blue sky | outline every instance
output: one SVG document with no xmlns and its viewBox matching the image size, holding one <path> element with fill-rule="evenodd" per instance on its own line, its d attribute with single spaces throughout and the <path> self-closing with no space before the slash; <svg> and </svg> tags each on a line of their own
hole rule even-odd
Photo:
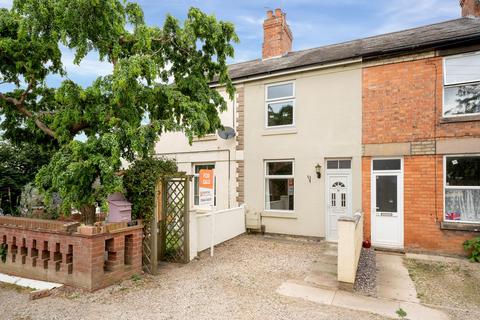
<svg viewBox="0 0 480 320">
<path fill-rule="evenodd" d="M 261 57 L 262 34 L 262 23 L 268 9 L 282 8 L 287 14 L 287 20 L 291 27 L 294 39 L 293 44 L 294 50 L 298 50 L 336 43 L 378 34 L 400 30 L 456 18 L 460 16 L 459 0 L 292 0 L 267 1 L 251 0 L 197 0 L 193 1 L 179 0 L 138 0 L 144 10 L 147 24 L 162 25 L 165 16 L 168 12 L 180 19 L 184 19 L 189 7 L 195 6 L 210 14 L 214 14 L 218 19 L 230 21 L 234 23 L 241 42 L 236 47 L 235 57 L 231 62 L 239 62 L 254 59 Z M 65 49 L 63 60 L 70 78 L 83 85 L 87 85 L 98 76 L 109 73 L 111 68 L 110 64 L 98 62 L 95 54 L 89 55 L 79 66 L 73 65 L 73 54 Z M 0 7 L 11 7 L 11 0 L 0 0 Z M 52 86 L 60 79 L 51 79 Z"/>
</svg>

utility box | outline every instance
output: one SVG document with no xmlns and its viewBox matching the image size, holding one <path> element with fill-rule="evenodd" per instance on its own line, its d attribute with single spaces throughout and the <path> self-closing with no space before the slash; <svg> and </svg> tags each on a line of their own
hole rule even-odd
<svg viewBox="0 0 480 320">
<path fill-rule="evenodd" d="M 122 193 L 114 193 L 108 196 L 109 211 L 107 218 L 107 222 L 131 222 L 131 208 L 132 204 L 129 202 L 127 200 Z"/>
</svg>

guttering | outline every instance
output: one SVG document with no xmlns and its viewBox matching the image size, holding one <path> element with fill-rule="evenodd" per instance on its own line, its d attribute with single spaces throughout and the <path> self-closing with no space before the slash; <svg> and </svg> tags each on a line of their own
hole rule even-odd
<svg viewBox="0 0 480 320">
<path fill-rule="evenodd" d="M 249 76 L 244 77 L 232 80 L 232 84 L 236 84 L 248 82 L 255 81 L 268 78 L 275 77 L 297 73 L 325 69 L 340 66 L 344 66 L 348 65 L 362 62 L 362 57 L 358 58 L 346 60 L 343 60 L 338 62 L 323 64 L 307 67 L 290 69 L 290 70 L 276 72 L 274 71 L 270 71 L 262 75 L 249 77 Z M 223 87 L 225 85 L 216 83 L 209 86 L 213 88 L 219 87 Z"/>
</svg>

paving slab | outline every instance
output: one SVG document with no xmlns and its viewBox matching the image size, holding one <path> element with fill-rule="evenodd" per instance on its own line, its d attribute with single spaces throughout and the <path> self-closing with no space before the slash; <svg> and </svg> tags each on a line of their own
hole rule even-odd
<svg viewBox="0 0 480 320">
<path fill-rule="evenodd" d="M 30 288 L 37 290 L 49 290 L 55 288 L 57 288 L 63 286 L 63 284 L 56 283 L 36 280 L 32 279 L 24 278 L 20 277 L 12 276 L 5 274 L 0 273 L 0 282 L 3 282 L 20 286 Z"/>
<path fill-rule="evenodd" d="M 407 314 L 407 318 L 411 320 L 423 320 L 427 319 L 444 320 L 450 319 L 445 313 L 422 305 L 418 303 L 404 302 L 391 299 L 385 299 L 363 296 L 340 290 L 330 290 L 293 282 L 294 281 L 286 281 L 276 290 L 279 294 L 290 297 L 303 299 L 309 301 L 353 310 L 373 313 L 392 318 L 398 318 L 396 311 L 402 308 Z"/>
<path fill-rule="evenodd" d="M 376 257 L 376 263 L 378 272 L 377 275 L 377 297 L 397 300 L 401 301 L 419 303 L 415 286 L 408 273 L 407 269 L 403 264 L 403 255 L 377 252 Z"/>
</svg>

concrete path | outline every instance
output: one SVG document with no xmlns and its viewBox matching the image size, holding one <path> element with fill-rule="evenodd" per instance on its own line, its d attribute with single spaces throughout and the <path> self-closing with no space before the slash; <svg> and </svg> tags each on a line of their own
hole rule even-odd
<svg viewBox="0 0 480 320">
<path fill-rule="evenodd" d="M 2 282 L 12 284 L 37 290 L 49 290 L 55 288 L 57 288 L 63 286 L 63 284 L 49 282 L 36 280 L 25 278 L 7 275 L 7 274 L 0 273 L 0 282 Z"/>
<path fill-rule="evenodd" d="M 427 319 L 436 320 L 447 320 L 450 318 L 442 312 L 416 303 L 400 301 L 389 299 L 376 298 L 363 296 L 340 290 L 330 290 L 288 281 L 282 284 L 277 290 L 279 294 L 295 298 L 299 298 L 313 302 L 354 310 L 363 311 L 378 314 L 387 317 L 398 319 L 397 310 L 401 307 L 407 314 L 407 319 L 414 320 L 423 320 Z"/>
<path fill-rule="evenodd" d="M 415 286 L 408 273 L 408 271 L 403 264 L 403 255 L 378 252 L 376 254 L 377 276 L 377 293 L 378 297 L 408 302 L 419 303 Z"/>
<path fill-rule="evenodd" d="M 285 296 L 302 299 L 322 304 L 378 314 L 387 317 L 398 319 L 396 312 L 401 307 L 407 314 L 407 319 L 416 320 L 432 319 L 445 320 L 450 318 L 441 311 L 421 305 L 413 282 L 410 277 L 406 268 L 403 264 L 403 255 L 390 253 L 376 252 L 377 280 L 377 297 L 369 297 L 345 291 L 339 289 L 336 279 L 336 256 L 323 253 L 313 269 L 302 281 L 286 281 L 277 289 L 277 293 Z"/>
</svg>

